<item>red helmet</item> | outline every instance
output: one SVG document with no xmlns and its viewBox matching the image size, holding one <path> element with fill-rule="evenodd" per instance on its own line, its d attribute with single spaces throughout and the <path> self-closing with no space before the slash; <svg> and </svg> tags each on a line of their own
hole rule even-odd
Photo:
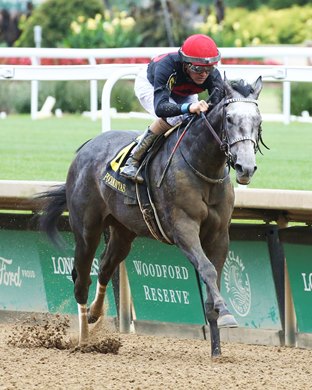
<svg viewBox="0 0 312 390">
<path fill-rule="evenodd" d="M 217 64 L 221 57 L 220 53 L 213 39 L 205 35 L 201 34 L 192 35 L 185 40 L 182 46 L 179 50 L 179 54 L 184 62 L 191 63 L 194 65 L 213 65 Z"/>
</svg>

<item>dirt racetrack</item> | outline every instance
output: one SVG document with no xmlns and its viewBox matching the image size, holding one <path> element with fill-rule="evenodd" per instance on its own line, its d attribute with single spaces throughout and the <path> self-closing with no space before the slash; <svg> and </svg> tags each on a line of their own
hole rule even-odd
<svg viewBox="0 0 312 390">
<path fill-rule="evenodd" d="M 223 356 L 218 359 L 211 360 L 209 342 L 201 340 L 185 340 L 172 338 L 143 336 L 132 334 L 116 334 L 103 325 L 97 330 L 88 350 L 81 351 L 73 347 L 72 341 L 75 336 L 64 319 L 60 317 L 55 320 L 48 319 L 34 325 L 26 321 L 17 323 L 0 324 L 0 390 L 19 389 L 84 390 L 107 389 L 156 389 L 161 390 L 178 389 L 197 390 L 201 389 L 226 390 L 237 389 L 242 390 L 249 389 L 274 390 L 278 389 L 301 390 L 312 390 L 312 350 L 277 347 L 257 346 L 222 343 Z"/>
</svg>

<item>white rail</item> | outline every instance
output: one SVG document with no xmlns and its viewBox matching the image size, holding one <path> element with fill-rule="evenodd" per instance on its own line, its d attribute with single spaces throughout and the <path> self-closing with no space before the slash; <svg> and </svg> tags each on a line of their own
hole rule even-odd
<svg viewBox="0 0 312 390">
<path fill-rule="evenodd" d="M 103 96 L 109 102 L 111 89 L 117 80 L 116 76 L 117 72 L 121 77 L 134 77 L 140 66 L 139 64 L 114 64 L 96 65 L 96 59 L 127 58 L 151 58 L 160 53 L 176 50 L 177 48 L 160 47 L 156 48 L 127 48 L 105 49 L 64 49 L 42 48 L 0 48 L 0 57 L 9 58 L 16 57 L 21 58 L 26 57 L 31 59 L 32 66 L 16 66 L 4 65 L 0 66 L 0 79 L 31 80 L 31 117 L 36 120 L 38 109 L 38 81 L 43 80 L 90 80 L 90 105 L 91 117 L 94 121 L 97 117 L 97 80 L 108 80 L 109 84 L 102 93 L 102 108 L 103 106 Z M 280 66 L 236 65 L 220 65 L 220 70 L 227 72 L 228 78 L 247 77 L 254 78 L 260 74 L 268 81 L 283 81 L 283 117 L 284 123 L 290 123 L 290 87 L 292 81 L 311 81 L 311 66 L 290 66 L 289 62 L 294 60 L 307 63 L 312 57 L 312 47 L 302 47 L 284 46 L 282 47 L 260 47 L 238 48 L 220 48 L 223 59 L 230 58 L 263 58 L 278 59 L 284 64 Z M 82 58 L 87 59 L 90 65 L 62 66 L 40 66 L 41 58 Z M 106 116 L 107 125 L 103 123 L 103 130 L 110 129 L 110 119 Z"/>
<path fill-rule="evenodd" d="M 312 224 L 312 191 L 279 190 L 271 189 L 250 189 L 235 188 L 235 201 L 233 219 L 251 219 L 264 220 L 268 222 L 272 221 L 276 221 L 279 225 L 284 227 L 289 222 L 300 222 Z M 0 210 L 35 210 L 38 205 L 32 199 L 36 193 L 44 192 L 56 185 L 61 184 L 61 182 L 51 181 L 30 181 L 0 180 Z"/>
<path fill-rule="evenodd" d="M 254 81 L 260 74 L 265 81 L 282 81 L 284 85 L 283 115 L 285 124 L 290 123 L 291 112 L 290 111 L 290 83 L 294 81 L 299 81 L 312 82 L 312 67 L 297 67 L 253 65 L 221 65 L 218 67 L 221 72 L 225 72 L 229 79 L 234 79 L 243 77 L 249 81 Z M 102 132 L 107 131 L 111 129 L 110 107 L 110 97 L 113 86 L 121 78 L 135 75 L 141 67 L 139 66 L 127 67 L 129 68 L 119 69 L 116 68 L 116 72 L 108 79 L 103 88 L 102 93 L 101 106 L 102 104 Z"/>
<path fill-rule="evenodd" d="M 53 66 L 29 66 L 18 65 L 14 66 L 4 65 L 0 66 L 0 79 L 13 80 L 25 80 L 37 82 L 47 80 L 88 80 L 95 82 L 98 80 L 107 80 L 102 91 L 102 131 L 110 130 L 111 126 L 110 117 L 110 99 L 111 91 L 115 83 L 120 79 L 125 77 L 129 78 L 133 78 L 144 65 L 136 64 L 104 64 L 102 65 Z M 312 82 L 312 67 L 304 66 L 299 67 L 258 65 L 219 65 L 220 72 L 226 72 L 228 78 L 232 79 L 244 77 L 248 80 L 253 81 L 261 74 L 265 81 L 278 81 L 289 87 L 288 93 L 284 95 L 284 107 L 283 114 L 285 123 L 290 123 L 290 83 L 294 81 L 304 82 Z M 97 84 L 91 84 L 90 98 L 93 103 L 91 107 L 91 114 L 93 119 L 97 119 Z M 34 89 L 31 97 L 32 101 L 32 118 L 36 119 L 38 108 L 38 92 Z"/>
<path fill-rule="evenodd" d="M 5 58 L 11 58 L 15 57 L 22 58 L 57 58 L 86 59 L 93 58 L 97 59 L 124 58 L 150 58 L 161 53 L 176 51 L 179 47 L 157 47 L 141 48 L 133 47 L 131 48 L 114 48 L 92 49 L 45 48 L 0 48 L 0 57 Z M 284 63 L 290 59 L 302 57 L 303 59 L 312 58 L 312 47 L 302 47 L 290 45 L 286 46 L 264 46 L 235 48 L 233 47 L 224 47 L 220 48 L 222 59 L 231 58 L 262 58 L 279 59 Z"/>
</svg>

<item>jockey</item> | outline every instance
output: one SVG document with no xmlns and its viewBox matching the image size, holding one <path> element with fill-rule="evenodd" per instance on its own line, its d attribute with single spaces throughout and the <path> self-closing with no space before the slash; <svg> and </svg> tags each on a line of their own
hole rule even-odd
<svg viewBox="0 0 312 390">
<path fill-rule="evenodd" d="M 189 36 L 178 51 L 158 56 L 152 59 L 148 66 L 141 71 L 136 78 L 134 87 L 135 93 L 144 109 L 156 118 L 144 133 L 142 137 L 131 153 L 120 173 L 121 175 L 139 183 L 143 182 L 142 176 L 137 173 L 141 160 L 158 135 L 163 133 L 184 119 L 190 114 L 199 114 L 208 110 L 208 103 L 204 100 L 199 100 L 197 94 L 207 90 L 210 95 L 215 87 L 219 87 L 212 96 L 211 103 L 216 104 L 223 98 L 223 85 L 220 73 L 215 67 L 220 59 L 221 55 L 213 39 L 205 35 L 197 34 Z"/>
</svg>

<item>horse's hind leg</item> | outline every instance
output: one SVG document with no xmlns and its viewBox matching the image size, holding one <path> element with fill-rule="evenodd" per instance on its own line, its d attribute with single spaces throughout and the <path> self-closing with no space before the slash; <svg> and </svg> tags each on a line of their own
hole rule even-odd
<svg viewBox="0 0 312 390">
<path fill-rule="evenodd" d="M 100 226 L 87 229 L 85 226 L 83 230 L 83 235 L 79 232 L 75 232 L 76 247 L 75 251 L 74 268 L 72 272 L 72 275 L 74 283 L 74 292 L 76 301 L 78 305 L 79 331 L 79 345 L 84 345 L 88 343 L 89 334 L 87 316 L 87 304 L 89 287 L 91 283 L 90 271 L 96 250 L 99 243 L 102 231 L 101 224 Z"/>
<path fill-rule="evenodd" d="M 106 248 L 101 257 L 101 261 L 98 273 L 97 289 L 95 298 L 90 307 L 89 314 L 89 323 L 97 321 L 99 317 L 103 314 L 103 309 L 106 287 L 118 265 L 126 258 L 131 248 L 131 244 L 135 236 L 135 235 L 122 225 L 116 222 L 113 226 L 110 227 L 110 232 L 108 242 Z"/>
</svg>

